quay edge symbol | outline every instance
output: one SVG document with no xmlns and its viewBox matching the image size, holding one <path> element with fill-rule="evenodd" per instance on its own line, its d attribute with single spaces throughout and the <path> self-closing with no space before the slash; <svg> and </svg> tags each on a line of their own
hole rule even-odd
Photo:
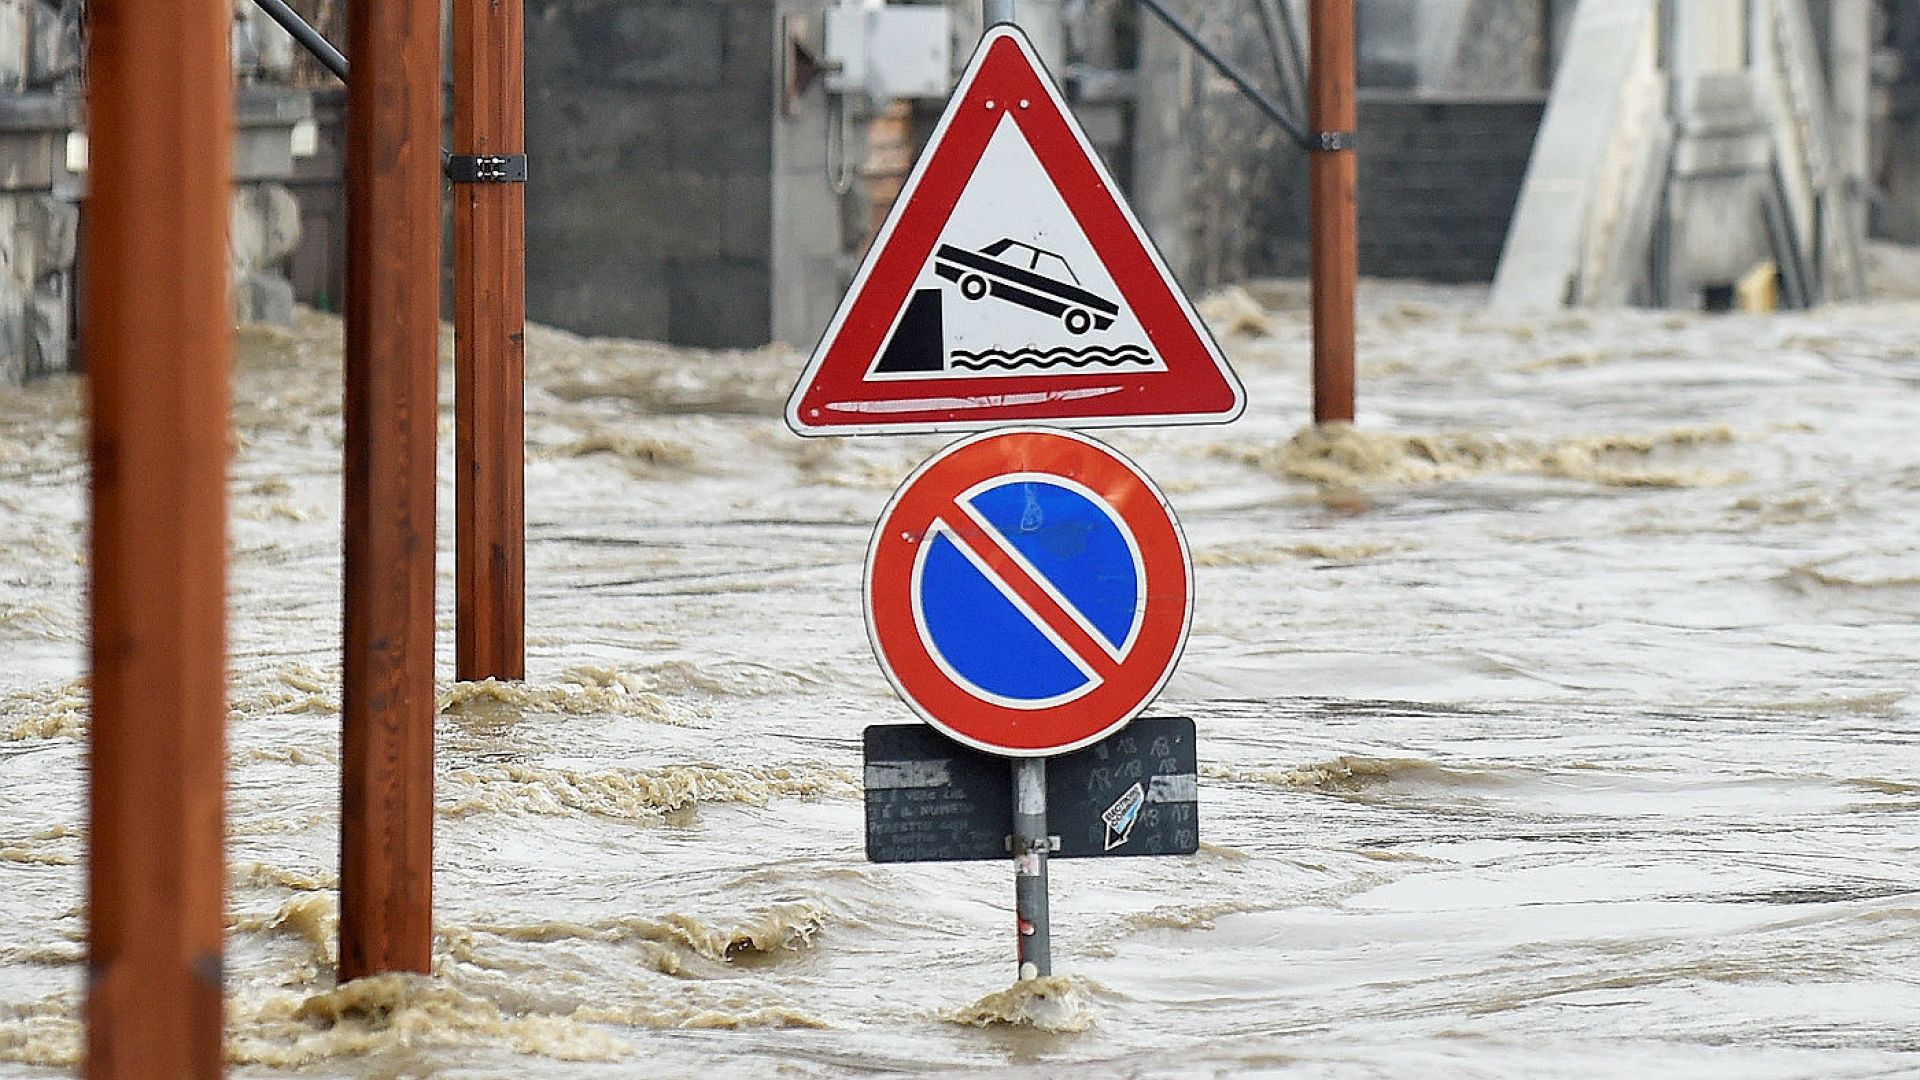
<svg viewBox="0 0 1920 1080">
<path fill-rule="evenodd" d="M 1081 427 L 1231 422 L 1244 410 L 1244 391 L 1213 338 L 1135 218 L 1022 31 L 1005 25 L 988 32 L 787 404 L 786 421 L 798 435 L 973 431 L 1017 423 L 1059 422 Z"/>
</svg>

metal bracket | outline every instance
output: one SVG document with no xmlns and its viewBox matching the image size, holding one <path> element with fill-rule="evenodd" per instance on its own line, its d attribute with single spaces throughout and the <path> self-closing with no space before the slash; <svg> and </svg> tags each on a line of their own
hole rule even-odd
<svg viewBox="0 0 1920 1080">
<path fill-rule="evenodd" d="M 450 155 L 445 159 L 444 168 L 447 179 L 454 183 L 525 183 L 528 177 L 527 157 L 523 154 L 506 155 Z"/>
<path fill-rule="evenodd" d="M 785 15 L 781 19 L 783 44 L 781 55 L 782 106 L 784 115 L 790 119 L 800 115 L 800 98 L 819 77 L 832 71 L 831 66 L 820 57 L 822 50 L 817 41 L 821 33 L 813 20 L 803 16 Z"/>
<path fill-rule="evenodd" d="M 1337 152 L 1357 149 L 1357 133 L 1350 131 L 1319 132 L 1308 145 L 1308 150 L 1316 152 Z"/>
</svg>

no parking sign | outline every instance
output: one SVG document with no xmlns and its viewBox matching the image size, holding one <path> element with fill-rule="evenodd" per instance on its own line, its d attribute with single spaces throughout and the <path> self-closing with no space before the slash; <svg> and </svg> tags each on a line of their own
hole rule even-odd
<svg viewBox="0 0 1920 1080">
<path fill-rule="evenodd" d="M 883 514 L 869 551 L 864 596 L 870 636 L 879 663 L 902 697 L 922 718 L 956 740 L 981 750 L 1020 758 L 1058 754 L 1092 744 L 1123 727 L 1157 695 L 1177 662 L 1192 620 L 1191 563 L 1184 537 L 1165 499 L 1139 467 L 1098 442 L 1062 429 L 1019 429 L 988 433 L 953 445 L 924 464 L 907 479 Z"/>
</svg>

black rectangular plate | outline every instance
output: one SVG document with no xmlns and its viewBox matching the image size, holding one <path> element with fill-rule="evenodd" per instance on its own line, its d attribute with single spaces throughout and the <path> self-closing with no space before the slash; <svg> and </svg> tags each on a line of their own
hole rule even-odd
<svg viewBox="0 0 1920 1080">
<path fill-rule="evenodd" d="M 1099 744 L 1048 759 L 1048 831 L 1060 839 L 1055 858 L 1194 854 L 1199 842 L 1195 723 L 1187 718 L 1141 718 Z M 1012 765 L 1009 759 L 961 746 L 925 724 L 871 726 L 864 733 L 867 856 L 873 862 L 961 861 L 1007 859 L 1012 812 Z"/>
</svg>

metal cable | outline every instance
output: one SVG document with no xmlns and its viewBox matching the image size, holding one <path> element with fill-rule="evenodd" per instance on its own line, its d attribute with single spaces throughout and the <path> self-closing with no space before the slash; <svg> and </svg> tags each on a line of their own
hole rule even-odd
<svg viewBox="0 0 1920 1080">
<path fill-rule="evenodd" d="M 1255 85 L 1228 60 L 1201 39 L 1195 31 L 1176 16 L 1159 0 L 1137 0 L 1137 2 L 1157 16 L 1178 36 L 1205 59 L 1220 73 L 1287 133 L 1298 146 L 1310 151 L 1321 149 L 1319 140 L 1310 138 L 1302 126 L 1280 105 Z"/>
</svg>

